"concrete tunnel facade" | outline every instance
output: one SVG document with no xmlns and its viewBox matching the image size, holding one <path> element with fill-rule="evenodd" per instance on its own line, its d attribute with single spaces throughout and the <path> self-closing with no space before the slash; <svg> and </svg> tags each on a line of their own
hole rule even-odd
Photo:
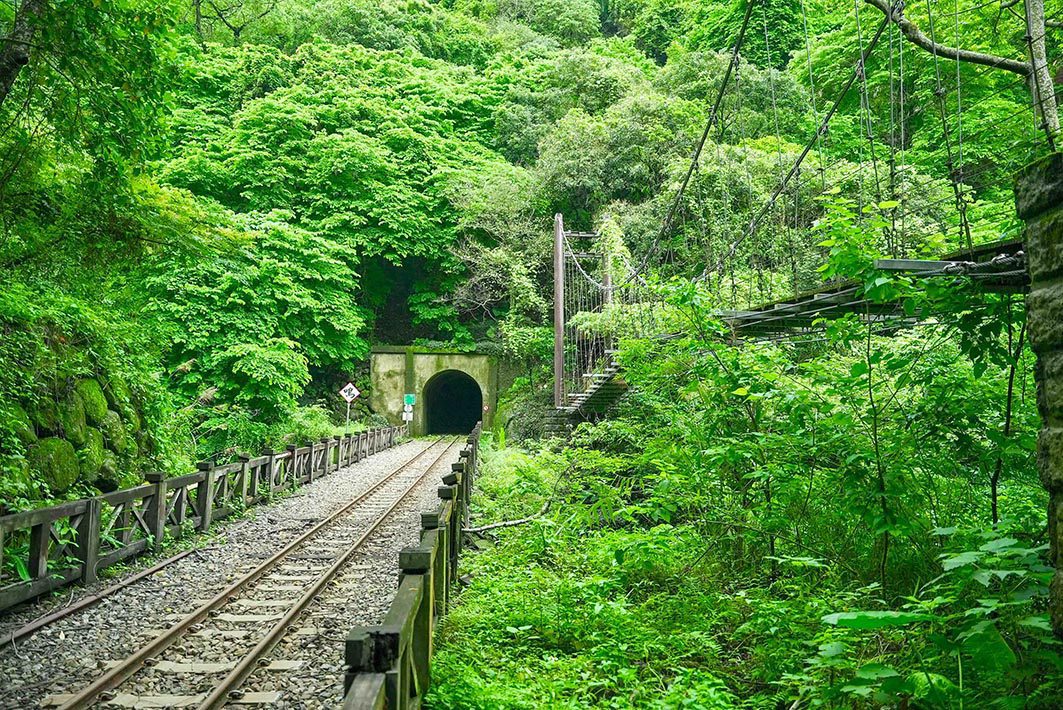
<svg viewBox="0 0 1063 710">
<path fill-rule="evenodd" d="M 380 346 L 373 348 L 370 358 L 370 408 L 396 425 L 401 425 L 405 393 L 416 394 L 410 433 L 415 435 L 468 433 L 478 420 L 483 420 L 485 428 L 491 427 L 497 403 L 499 370 L 495 357 L 479 353 L 435 350 L 410 346 Z"/>
</svg>

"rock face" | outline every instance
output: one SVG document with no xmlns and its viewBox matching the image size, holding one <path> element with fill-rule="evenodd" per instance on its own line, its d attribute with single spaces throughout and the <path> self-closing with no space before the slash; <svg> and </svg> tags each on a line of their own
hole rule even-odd
<svg viewBox="0 0 1063 710">
<path fill-rule="evenodd" d="M 59 405 L 59 417 L 61 432 L 64 437 L 76 446 L 85 445 L 86 416 L 81 397 L 74 391 Z"/>
<path fill-rule="evenodd" d="M 91 483 L 95 481 L 99 475 L 104 462 L 104 455 L 105 451 L 103 435 L 99 430 L 91 427 L 85 427 L 85 443 L 77 453 L 79 461 L 80 480 Z"/>
<path fill-rule="evenodd" d="M 1035 373 L 1042 426 L 1038 441 L 1038 465 L 1041 479 L 1050 496 L 1048 518 L 1052 562 L 1056 569 L 1051 585 L 1050 611 L 1055 634 L 1063 639 L 1063 154 L 1056 153 L 1031 165 L 1018 176 L 1015 189 L 1018 214 L 1027 224 L 1025 247 L 1031 276 L 1031 291 L 1027 301 L 1028 326 L 1031 347 L 1037 356 Z"/>
<path fill-rule="evenodd" d="M 23 408 L 17 404 L 14 404 L 4 410 L 3 416 L 7 417 L 9 421 L 13 423 L 14 430 L 16 435 L 23 445 L 29 446 L 35 443 L 38 439 L 32 422 L 29 416 Z"/>
<path fill-rule="evenodd" d="M 31 468 L 39 474 L 53 491 L 62 492 L 68 489 L 78 478 L 80 472 L 78 459 L 72 444 L 66 440 L 56 437 L 50 437 L 41 440 L 30 449 L 28 458 Z"/>
<path fill-rule="evenodd" d="M 82 400 L 86 416 L 93 424 L 101 424 L 106 416 L 108 408 L 108 402 L 98 381 L 94 379 L 81 379 L 75 386 L 75 392 Z"/>
<path fill-rule="evenodd" d="M 77 377 L 73 374 L 65 374 L 38 384 L 32 397 L 23 402 L 0 402 L 0 415 L 9 430 L 14 432 L 22 448 L 14 452 L 16 461 L 22 460 L 21 454 L 25 454 L 23 484 L 32 487 L 32 477 L 45 483 L 52 493 L 63 493 L 78 481 L 109 491 L 136 483 L 143 468 L 142 455 L 151 450 L 151 438 L 144 429 L 140 413 L 127 385 L 117 377 Z"/>
<path fill-rule="evenodd" d="M 120 415 L 116 412 L 112 410 L 107 410 L 105 415 L 100 423 L 100 427 L 105 441 L 109 448 L 118 453 L 124 453 L 127 447 L 127 438 L 125 428 Z"/>
</svg>

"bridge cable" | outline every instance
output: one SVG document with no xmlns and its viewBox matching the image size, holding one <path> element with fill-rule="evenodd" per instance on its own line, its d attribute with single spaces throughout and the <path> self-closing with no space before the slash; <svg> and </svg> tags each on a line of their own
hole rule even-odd
<svg viewBox="0 0 1063 710">
<path fill-rule="evenodd" d="M 730 259 L 745 239 L 756 230 L 759 223 L 771 208 L 797 172 L 805 159 L 816 143 L 815 135 L 805 146 L 782 183 L 776 187 L 771 197 L 751 220 L 745 234 L 731 244 L 726 259 Z M 879 25 L 871 41 L 862 53 L 855 66 L 854 71 L 840 91 L 836 99 L 816 131 L 816 135 L 825 132 L 829 123 L 858 77 L 867 58 L 878 42 L 890 21 L 890 17 L 885 17 Z M 704 272 L 697 280 L 704 279 Z M 717 265 L 717 271 L 723 263 Z"/>
<path fill-rule="evenodd" d="M 630 282 L 646 268 L 649 259 L 671 227 L 689 182 L 711 131 L 718 123 L 723 97 L 731 76 L 738 66 L 740 59 L 740 51 L 750 20 L 752 9 L 757 0 L 747 0 L 743 19 L 732 52 L 730 61 L 727 66 L 708 119 L 694 150 L 690 164 L 672 202 L 658 235 L 651 248 L 644 255 L 637 269 L 628 277 L 624 283 Z"/>
</svg>

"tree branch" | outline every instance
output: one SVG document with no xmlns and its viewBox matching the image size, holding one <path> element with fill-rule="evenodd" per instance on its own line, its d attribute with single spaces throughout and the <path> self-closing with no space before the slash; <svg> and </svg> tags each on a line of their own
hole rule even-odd
<svg viewBox="0 0 1063 710">
<path fill-rule="evenodd" d="M 520 519 L 500 522 L 474 528 L 463 528 L 463 532 L 468 533 L 482 533 L 490 530 L 518 526 L 530 522 L 541 517 L 547 513 L 552 503 L 552 499 L 548 499 L 536 514 Z"/>
<path fill-rule="evenodd" d="M 894 11 L 887 0 L 864 0 L 865 3 L 871 5 L 889 17 L 890 21 L 896 24 L 908 41 L 932 54 L 958 61 L 966 62 L 1005 70 L 1026 77 L 1031 74 L 1031 65 L 1026 62 L 984 53 L 952 47 L 935 42 L 921 31 L 918 26 L 903 16 L 902 11 Z"/>
</svg>

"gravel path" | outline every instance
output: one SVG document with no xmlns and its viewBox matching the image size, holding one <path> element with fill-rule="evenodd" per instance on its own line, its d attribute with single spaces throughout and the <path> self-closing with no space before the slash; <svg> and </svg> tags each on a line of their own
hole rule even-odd
<svg viewBox="0 0 1063 710">
<path fill-rule="evenodd" d="M 320 479 L 275 504 L 251 509 L 246 517 L 222 523 L 215 528 L 208 546 L 89 608 L 61 620 L 14 645 L 0 649 L 0 708 L 37 708 L 47 695 L 73 691 L 87 684 L 107 669 L 108 662 L 123 659 L 181 615 L 187 614 L 226 585 L 412 457 L 426 446 L 426 442 L 406 442 Z M 8 630 L 67 603 L 69 595 L 4 616 L 3 622 Z M 412 513 L 404 516 L 405 507 L 398 508 L 394 520 L 403 519 L 415 541 L 419 524 Z M 114 578 L 87 588 L 77 588 L 72 600 L 114 584 Z M 385 608 L 395 584 L 397 560 L 392 556 L 389 595 L 377 604 Z M 431 452 L 410 470 L 422 472 L 434 456 Z M 421 497 L 411 510 L 430 507 Z M 436 482 L 426 479 L 425 487 L 434 493 Z M 139 568 L 153 564 L 146 560 Z M 351 560 L 354 565 L 367 563 Z"/>
</svg>

